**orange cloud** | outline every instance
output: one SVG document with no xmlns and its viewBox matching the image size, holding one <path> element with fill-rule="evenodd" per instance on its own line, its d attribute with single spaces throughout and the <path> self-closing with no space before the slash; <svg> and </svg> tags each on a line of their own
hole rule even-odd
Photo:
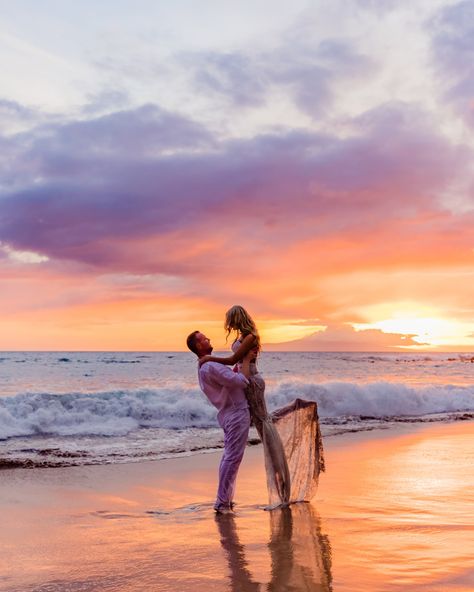
<svg viewBox="0 0 474 592">
<path fill-rule="evenodd" d="M 407 335 L 392 333 L 385 333 L 376 329 L 370 329 L 357 331 L 348 325 L 330 325 L 325 330 L 314 333 L 307 337 L 297 340 L 276 344 L 268 344 L 265 349 L 271 351 L 279 350 L 284 351 L 361 351 L 369 352 L 398 351 L 409 346 L 420 346 L 418 342 L 413 341 L 414 335 Z"/>
</svg>

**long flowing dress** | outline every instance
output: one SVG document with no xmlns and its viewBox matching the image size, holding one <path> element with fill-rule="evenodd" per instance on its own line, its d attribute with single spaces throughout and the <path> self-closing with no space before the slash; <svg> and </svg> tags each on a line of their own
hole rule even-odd
<svg viewBox="0 0 474 592">
<path fill-rule="evenodd" d="M 323 447 L 316 402 L 297 399 L 292 403 L 269 414 L 267 410 L 264 394 L 265 390 L 265 382 L 258 369 L 255 361 L 250 366 L 250 378 L 246 393 L 252 421 L 258 432 L 263 444 L 269 503 L 269 509 L 285 504 L 302 501 L 308 501 L 316 494 L 320 472 L 325 471 Z M 242 342 L 237 339 L 232 346 L 233 351 L 237 350 Z"/>
</svg>

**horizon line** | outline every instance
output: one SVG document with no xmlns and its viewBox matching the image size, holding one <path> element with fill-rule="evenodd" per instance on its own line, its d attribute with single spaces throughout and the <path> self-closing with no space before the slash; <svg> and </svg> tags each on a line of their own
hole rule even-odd
<svg viewBox="0 0 474 592">
<path fill-rule="evenodd" d="M 452 350 L 435 350 L 431 349 L 427 350 L 409 350 L 405 349 L 397 350 L 308 350 L 292 350 L 284 349 L 266 350 L 262 348 L 262 353 L 356 353 L 363 353 L 367 354 L 376 353 L 393 354 L 391 353 L 405 354 L 412 354 L 433 353 L 440 354 L 444 353 L 448 354 L 463 353 L 474 353 L 474 348 L 470 349 Z M 181 350 L 123 350 L 119 349 L 113 350 L 90 349 L 86 350 L 78 349 L 47 350 L 27 349 L 14 349 L 10 350 L 0 350 L 1 354 L 10 353 L 189 353 L 193 353 L 185 349 Z M 214 352 L 226 352 L 229 350 L 221 349 L 215 349 Z"/>
</svg>

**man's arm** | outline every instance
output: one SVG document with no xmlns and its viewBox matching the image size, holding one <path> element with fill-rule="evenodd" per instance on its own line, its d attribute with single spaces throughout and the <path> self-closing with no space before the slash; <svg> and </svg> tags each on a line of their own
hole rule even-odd
<svg viewBox="0 0 474 592">
<path fill-rule="evenodd" d="M 227 366 L 221 364 L 209 362 L 205 364 L 201 367 L 200 371 L 208 375 L 219 384 L 228 387 L 247 386 L 250 375 L 250 362 L 254 359 L 254 355 L 252 351 L 249 351 L 243 359 L 240 372 L 235 372 Z"/>
<path fill-rule="evenodd" d="M 205 363 L 212 361 L 227 365 L 232 365 L 244 359 L 247 353 L 251 350 L 255 350 L 256 346 L 256 340 L 255 335 L 249 334 L 242 340 L 241 344 L 238 348 L 232 355 L 224 357 L 215 356 L 211 355 L 207 355 L 200 358 L 199 363 L 200 366 Z M 258 352 L 258 348 L 254 356 L 255 357 Z"/>
<path fill-rule="evenodd" d="M 250 374 L 247 375 L 243 372 L 235 372 L 227 366 L 213 362 L 208 362 L 201 367 L 200 372 L 208 375 L 209 377 L 220 385 L 232 388 L 239 387 L 245 387 L 248 383 L 247 379 Z"/>
</svg>

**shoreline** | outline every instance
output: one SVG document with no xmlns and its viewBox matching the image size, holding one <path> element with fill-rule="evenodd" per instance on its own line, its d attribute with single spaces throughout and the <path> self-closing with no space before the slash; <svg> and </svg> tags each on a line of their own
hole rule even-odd
<svg viewBox="0 0 474 592">
<path fill-rule="evenodd" d="M 295 504 L 287 511 L 263 512 L 267 499 L 261 446 L 251 446 L 246 449 L 237 484 L 235 516 L 223 521 L 216 520 L 212 509 L 217 481 L 217 467 L 222 451 L 184 457 L 135 463 L 34 469 L 6 469 L 0 473 L 0 504 L 4 534 L 0 543 L 0 587 L 4 592 L 62 591 L 178 591 L 192 589 L 196 592 L 264 589 L 271 583 L 278 590 L 293 589 L 343 592 L 420 590 L 468 592 L 474 583 L 471 559 L 474 549 L 471 513 L 474 497 L 474 421 L 457 422 L 446 424 L 404 424 L 392 429 L 349 433 L 324 440 L 327 471 L 321 474 L 318 493 L 310 504 Z M 313 587 L 305 589 L 305 576 Z"/>
<path fill-rule="evenodd" d="M 194 449 L 156 453 L 150 452 L 146 455 L 120 460 L 108 460 L 106 455 L 103 460 L 91 460 L 83 459 L 80 452 L 61 451 L 54 439 L 56 436 L 47 435 L 37 436 L 39 442 L 53 440 L 50 445 L 37 451 L 39 457 L 44 456 L 44 459 L 0 458 L 0 472 L 7 470 L 22 469 L 32 470 L 37 469 L 54 469 L 73 467 L 101 466 L 157 462 L 197 456 L 204 454 L 219 454 L 223 449 L 222 439 L 218 445 L 198 447 Z M 322 435 L 324 440 L 343 437 L 348 434 L 369 433 L 374 433 L 375 437 L 381 432 L 397 433 L 401 431 L 410 430 L 415 426 L 420 426 L 438 424 L 447 425 L 464 421 L 474 421 L 474 413 L 470 411 L 454 412 L 433 414 L 424 419 L 412 415 L 402 419 L 364 418 L 365 425 L 356 422 L 338 423 L 326 423 L 320 421 Z M 247 448 L 259 446 L 261 442 L 255 429 L 251 428 L 248 441 Z M 70 438 L 75 443 L 83 437 L 66 436 L 65 439 Z M 55 461 L 48 457 L 48 453 L 52 454 L 60 453 Z M 19 436 L 6 441 L 22 441 L 25 437 Z M 108 443 L 108 437 L 102 436 L 103 441 Z M 221 433 L 220 429 L 214 428 L 214 432 Z M 126 436 L 133 437 L 134 431 Z M 67 460 L 69 459 L 80 458 L 80 460 Z M 205 433 L 209 430 L 204 428 Z"/>
</svg>

